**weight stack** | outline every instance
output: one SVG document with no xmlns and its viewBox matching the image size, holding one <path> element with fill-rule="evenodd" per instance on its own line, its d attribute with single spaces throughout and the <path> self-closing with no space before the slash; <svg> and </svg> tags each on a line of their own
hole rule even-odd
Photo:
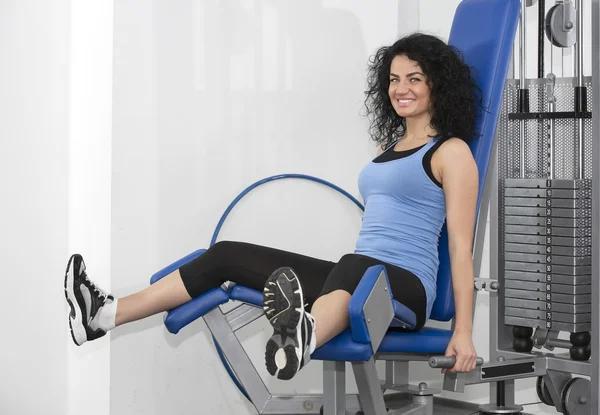
<svg viewBox="0 0 600 415">
<path fill-rule="evenodd" d="M 505 324 L 562 331 L 573 333 L 591 330 L 591 180 L 506 179 L 504 192 L 505 226 L 504 236 L 505 300 Z"/>
<path fill-rule="evenodd" d="M 588 105 L 587 112 L 575 112 L 574 91 L 578 82 L 573 78 L 556 78 L 552 93 L 555 100 L 551 109 L 548 98 L 548 82 L 544 79 L 526 79 L 525 84 L 529 99 L 527 109 L 520 105 L 520 81 L 513 79 L 507 80 L 497 130 L 498 190 L 498 279 L 500 283 L 498 324 L 512 327 L 512 337 L 500 339 L 506 345 L 511 339 L 513 350 L 520 352 L 531 352 L 535 339 L 537 346 L 570 348 L 571 359 L 586 360 L 590 355 L 591 295 L 592 175 L 592 149 L 593 141 L 591 112 L 592 92 L 591 77 L 584 77 L 584 83 Z M 560 332 L 571 334 L 570 339 L 559 346 L 543 343 L 547 339 L 556 339 Z M 535 329 L 541 329 L 537 336 L 532 338 Z"/>
</svg>

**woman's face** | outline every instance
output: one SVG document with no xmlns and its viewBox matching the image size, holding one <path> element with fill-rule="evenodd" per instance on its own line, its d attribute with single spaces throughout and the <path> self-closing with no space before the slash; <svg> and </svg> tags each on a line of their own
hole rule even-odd
<svg viewBox="0 0 600 415">
<path fill-rule="evenodd" d="M 400 117 L 407 118 L 414 118 L 422 116 L 429 116 L 430 110 L 430 88 L 421 68 L 416 62 L 403 55 L 398 55 L 392 61 L 390 68 L 390 74 L 389 95 L 393 108 Z"/>
</svg>

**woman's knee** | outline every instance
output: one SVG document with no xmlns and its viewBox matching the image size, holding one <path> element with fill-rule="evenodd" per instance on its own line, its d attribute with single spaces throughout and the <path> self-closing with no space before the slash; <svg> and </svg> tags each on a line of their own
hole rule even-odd
<svg viewBox="0 0 600 415">
<path fill-rule="evenodd" d="M 236 247 L 239 243 L 231 241 L 219 241 L 210 247 L 203 255 L 214 258 L 223 259 L 231 258 L 235 251 Z"/>
</svg>

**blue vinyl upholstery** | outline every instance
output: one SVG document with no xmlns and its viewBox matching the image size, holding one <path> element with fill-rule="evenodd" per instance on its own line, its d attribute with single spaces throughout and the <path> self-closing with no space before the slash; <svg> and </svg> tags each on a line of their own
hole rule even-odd
<svg viewBox="0 0 600 415">
<path fill-rule="evenodd" d="M 227 292 L 221 288 L 215 288 L 170 311 L 165 318 L 164 324 L 171 333 L 178 334 L 179 330 L 207 313 L 216 307 L 229 301 L 229 296 Z"/>
<path fill-rule="evenodd" d="M 240 285 L 235 285 L 230 292 L 230 297 L 231 299 L 255 305 L 261 307 L 263 306 L 263 293 Z"/>
<path fill-rule="evenodd" d="M 511 56 L 512 48 L 520 14 L 520 0 L 465 0 L 457 7 L 448 42 L 462 52 L 466 62 L 472 69 L 482 93 L 483 106 L 488 110 L 480 116 L 475 133 L 480 137 L 469 141 L 479 172 L 479 196 L 477 204 L 477 212 L 479 212 L 482 192 L 490 160 L 502 96 Z M 437 296 L 432 309 L 431 320 L 448 321 L 454 317 L 454 303 L 448 246 L 447 228 L 444 224 L 440 240 L 439 249 L 440 265 L 437 282 Z"/>
<path fill-rule="evenodd" d="M 479 196 L 477 206 L 479 212 L 483 188 L 493 147 L 493 143 L 502 97 L 520 12 L 520 0 L 464 0 L 457 8 L 448 42 L 461 51 L 467 64 L 473 68 L 475 77 L 482 92 L 483 105 L 486 110 L 479 117 L 476 130 L 478 137 L 469 141 L 479 172 Z M 184 326 L 220 304 L 232 299 L 262 307 L 262 293 L 236 284 L 228 293 L 219 287 L 169 312 L 166 321 L 169 331 L 176 333 Z M 352 319 L 350 328 L 314 352 L 312 358 L 318 360 L 347 361 L 367 361 L 373 354 L 366 326 L 359 318 Z M 450 330 L 426 328 L 416 333 L 389 330 L 379 347 L 378 352 L 444 354 L 452 334 Z M 432 309 L 431 320 L 448 321 L 454 317 L 454 303 L 448 246 L 448 233 L 444 225 L 439 246 L 440 266 L 437 283 L 437 297 Z M 373 283 L 369 269 L 352 298 L 350 312 L 354 309 L 358 310 L 364 302 Z M 412 327 L 417 323 L 413 312 L 396 301 L 392 301 L 396 318 L 392 325 Z M 152 284 L 185 263 L 202 254 L 202 249 L 191 254 L 154 275 L 151 280 Z"/>
<path fill-rule="evenodd" d="M 426 327 L 418 332 L 414 332 L 388 331 L 378 349 L 379 353 L 420 353 L 436 355 L 443 355 L 445 352 L 453 332 L 446 330 Z M 345 361 L 356 362 L 369 360 L 373 354 L 370 344 L 353 341 L 351 329 L 348 329 L 315 351 L 311 356 L 312 360 Z"/>
</svg>

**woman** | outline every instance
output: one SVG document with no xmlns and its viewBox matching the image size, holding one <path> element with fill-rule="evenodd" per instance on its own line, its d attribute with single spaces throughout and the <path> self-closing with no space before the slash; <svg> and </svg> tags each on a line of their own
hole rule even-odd
<svg viewBox="0 0 600 415">
<path fill-rule="evenodd" d="M 366 208 L 355 252 L 344 256 L 336 263 L 260 246 L 235 242 L 219 242 L 202 255 L 144 290 L 119 299 L 105 293 L 88 278 L 81 255 L 73 255 L 69 262 L 65 279 L 65 292 L 71 311 L 69 319 L 73 339 L 77 345 L 100 337 L 114 327 L 172 309 L 229 280 L 263 292 L 264 310 L 275 331 L 266 346 L 266 364 L 269 372 L 281 379 L 291 379 L 309 360 L 312 352 L 348 327 L 348 303 L 366 268 L 379 264 L 385 265 L 394 298 L 412 310 L 417 318 L 417 330 L 423 327 L 429 317 L 435 297 L 438 266 L 438 241 L 443 222 L 447 221 L 457 323 L 445 355 L 457 356 L 453 372 L 465 372 L 475 369 L 476 352 L 472 342 L 473 282 L 472 245 L 478 185 L 478 176 L 475 162 L 465 140 L 473 137 L 479 103 L 476 86 L 469 69 L 456 50 L 435 37 L 417 33 L 401 39 L 391 46 L 379 49 L 370 65 L 365 103 L 371 122 L 370 135 L 378 145 L 377 157 L 364 168 L 359 177 L 359 186 Z"/>
</svg>

